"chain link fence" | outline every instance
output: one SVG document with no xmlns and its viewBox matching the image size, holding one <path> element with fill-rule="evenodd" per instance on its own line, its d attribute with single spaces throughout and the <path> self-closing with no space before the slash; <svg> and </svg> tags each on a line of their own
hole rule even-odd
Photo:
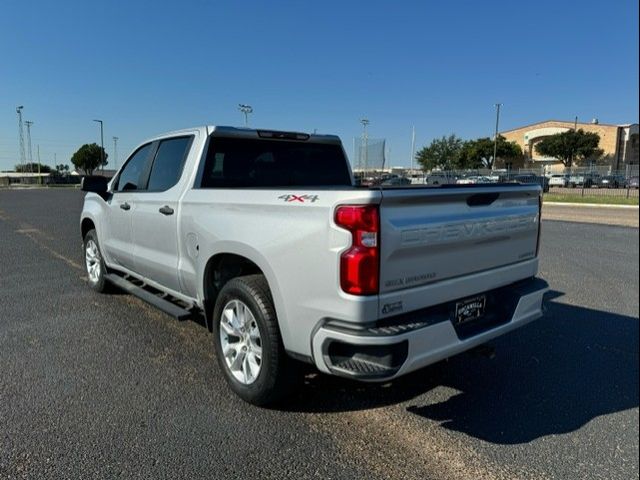
<svg viewBox="0 0 640 480">
<path fill-rule="evenodd" d="M 624 169 L 616 170 L 606 166 L 582 167 L 567 168 L 561 171 L 550 172 L 544 168 L 505 170 L 478 169 L 462 170 L 432 171 L 428 173 L 407 170 L 400 175 L 405 177 L 413 184 L 437 185 L 442 184 L 478 184 L 511 182 L 530 183 L 537 183 L 541 185 L 545 194 L 562 201 L 562 197 L 582 197 L 586 198 L 615 197 L 631 199 L 639 199 L 638 165 L 627 165 Z"/>
</svg>

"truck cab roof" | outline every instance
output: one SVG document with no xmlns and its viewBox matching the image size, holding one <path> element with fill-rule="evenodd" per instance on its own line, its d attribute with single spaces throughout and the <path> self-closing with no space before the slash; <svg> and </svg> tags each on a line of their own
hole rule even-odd
<svg viewBox="0 0 640 480">
<path fill-rule="evenodd" d="M 253 139 L 280 140 L 289 140 L 306 141 L 316 143 L 322 143 L 341 144 L 340 138 L 336 135 L 320 134 L 311 134 L 303 132 L 278 130 L 272 129 L 260 129 L 244 127 L 238 127 L 218 125 L 204 125 L 196 127 L 171 131 L 166 132 L 155 136 L 147 140 L 152 140 L 175 136 L 184 135 L 191 133 L 195 130 L 199 130 L 204 131 L 206 135 Z"/>
</svg>

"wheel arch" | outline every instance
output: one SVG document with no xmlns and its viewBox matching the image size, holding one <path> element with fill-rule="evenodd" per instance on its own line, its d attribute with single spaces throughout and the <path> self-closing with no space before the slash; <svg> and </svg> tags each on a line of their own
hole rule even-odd
<svg viewBox="0 0 640 480">
<path fill-rule="evenodd" d="M 90 217 L 86 217 L 81 220 L 81 235 L 82 239 L 84 239 L 87 233 L 91 230 L 96 228 L 94 221 Z"/>
<path fill-rule="evenodd" d="M 273 276 L 269 270 L 247 256 L 239 253 L 228 251 L 215 253 L 209 257 L 204 267 L 202 279 L 203 304 L 208 328 L 212 331 L 213 325 L 212 312 L 218 295 L 220 291 L 226 283 L 235 278 L 242 276 L 256 274 L 261 274 L 266 278 L 268 287 L 273 299 L 277 317 L 280 324 L 280 310 L 278 306 L 277 292 Z"/>
</svg>

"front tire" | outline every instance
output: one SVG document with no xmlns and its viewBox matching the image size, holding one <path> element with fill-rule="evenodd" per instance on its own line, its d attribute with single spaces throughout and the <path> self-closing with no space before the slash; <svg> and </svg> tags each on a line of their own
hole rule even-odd
<svg viewBox="0 0 640 480">
<path fill-rule="evenodd" d="M 96 231 L 92 229 L 84 236 L 84 243 L 85 265 L 89 283 L 92 289 L 101 293 L 106 291 L 108 286 L 106 279 L 106 266 L 100 250 L 98 239 Z"/>
<path fill-rule="evenodd" d="M 290 393 L 298 377 L 298 364 L 286 354 L 281 338 L 272 297 L 264 275 L 250 275 L 232 279 L 221 290 L 216 301 L 213 316 L 214 347 L 218 363 L 231 389 L 241 398 L 249 403 L 260 406 L 274 403 Z"/>
</svg>

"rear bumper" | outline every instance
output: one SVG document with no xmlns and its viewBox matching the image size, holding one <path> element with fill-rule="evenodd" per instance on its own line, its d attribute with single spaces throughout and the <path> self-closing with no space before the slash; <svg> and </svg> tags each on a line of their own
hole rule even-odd
<svg viewBox="0 0 640 480">
<path fill-rule="evenodd" d="M 548 289 L 548 284 L 543 279 L 534 278 L 485 293 L 493 308 L 487 307 L 486 319 L 470 325 L 454 326 L 451 313 L 456 301 L 446 303 L 391 319 L 386 319 L 381 323 L 357 329 L 337 322 L 327 321 L 316 331 L 312 339 L 313 358 L 318 369 L 323 372 L 368 381 L 380 381 L 392 379 L 465 351 L 522 326 L 542 316 L 542 303 L 544 294 Z"/>
</svg>

